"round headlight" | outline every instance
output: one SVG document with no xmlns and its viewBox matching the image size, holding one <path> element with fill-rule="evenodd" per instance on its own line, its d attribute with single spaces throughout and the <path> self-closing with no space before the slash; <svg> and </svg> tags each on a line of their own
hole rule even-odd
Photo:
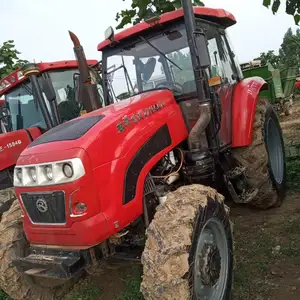
<svg viewBox="0 0 300 300">
<path fill-rule="evenodd" d="M 44 171 L 44 173 L 47 179 L 51 181 L 53 178 L 52 166 L 45 166 Z"/>
<path fill-rule="evenodd" d="M 22 169 L 17 169 L 16 172 L 16 176 L 19 181 L 22 182 Z"/>
<path fill-rule="evenodd" d="M 32 166 L 29 170 L 29 174 L 32 181 L 36 182 L 37 178 L 36 169 L 33 167 Z"/>
<path fill-rule="evenodd" d="M 86 211 L 87 207 L 85 203 L 77 203 L 76 206 L 76 210 L 80 213 L 82 213 Z"/>
<path fill-rule="evenodd" d="M 64 175 L 68 178 L 72 178 L 72 177 L 74 173 L 73 168 L 70 164 L 66 163 L 63 165 L 63 169 L 62 167 Z"/>
</svg>

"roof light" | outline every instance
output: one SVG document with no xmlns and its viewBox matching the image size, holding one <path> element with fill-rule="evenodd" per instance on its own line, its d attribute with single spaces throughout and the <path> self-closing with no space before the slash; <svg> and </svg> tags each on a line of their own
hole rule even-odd
<svg viewBox="0 0 300 300">
<path fill-rule="evenodd" d="M 153 26 L 159 24 L 160 20 L 160 16 L 159 16 L 155 14 L 150 16 L 146 19 L 145 18 L 145 22 L 151 26 Z"/>
</svg>

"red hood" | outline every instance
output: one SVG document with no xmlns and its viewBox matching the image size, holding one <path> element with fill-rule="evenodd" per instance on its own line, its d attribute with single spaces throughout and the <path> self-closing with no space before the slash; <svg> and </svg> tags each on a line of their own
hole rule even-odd
<svg viewBox="0 0 300 300">
<path fill-rule="evenodd" d="M 102 119 L 91 128 L 81 137 L 75 140 L 71 140 L 57 141 L 49 143 L 45 143 L 27 148 L 21 155 L 18 161 L 18 164 L 27 164 L 27 158 L 41 154 L 47 154 L 49 159 L 48 161 L 51 161 L 50 157 L 55 154 L 55 160 L 64 159 L 67 150 L 74 149 L 74 155 L 77 153 L 79 148 L 87 151 L 90 146 L 95 140 L 101 136 L 101 140 L 103 145 L 98 151 L 106 162 L 108 160 L 118 155 L 111 153 L 107 153 L 103 150 L 108 142 L 111 149 L 116 149 L 119 147 L 120 139 L 118 129 L 118 125 L 122 120 L 123 117 L 131 117 L 141 111 L 145 110 L 154 105 L 163 102 L 165 108 L 172 105 L 176 105 L 173 94 L 168 90 L 160 90 L 143 93 L 109 106 L 99 109 L 76 119 L 78 120 L 95 116 L 104 116 L 104 118 Z M 139 122 L 138 130 L 146 130 L 147 126 L 152 126 L 149 122 L 151 118 L 145 118 Z M 137 130 L 137 126 L 131 124 L 127 132 L 131 130 L 133 135 L 135 130 Z"/>
</svg>

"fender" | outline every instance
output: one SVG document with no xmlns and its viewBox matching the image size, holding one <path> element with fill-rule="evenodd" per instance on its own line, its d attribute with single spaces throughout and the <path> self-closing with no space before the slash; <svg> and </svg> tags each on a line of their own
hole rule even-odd
<svg viewBox="0 0 300 300">
<path fill-rule="evenodd" d="M 232 117 L 232 147 L 241 147 L 250 145 L 252 142 L 253 125 L 258 97 L 260 92 L 268 87 L 266 81 L 260 77 L 251 77 L 241 80 L 237 85 L 235 89 L 233 98 Z"/>
<path fill-rule="evenodd" d="M 296 81 L 295 86 L 296 89 L 300 88 L 300 81 Z"/>
<path fill-rule="evenodd" d="M 27 130 L 24 129 L 6 133 L 0 135 L 0 171 L 4 170 L 11 167 L 15 165 L 22 151 L 31 143 L 33 139 L 35 139 L 42 134 L 39 128 L 31 128 Z"/>
</svg>

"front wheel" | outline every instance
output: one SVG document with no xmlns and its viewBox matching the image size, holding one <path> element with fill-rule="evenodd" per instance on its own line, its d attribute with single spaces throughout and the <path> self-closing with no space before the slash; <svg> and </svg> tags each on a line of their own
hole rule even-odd
<svg viewBox="0 0 300 300">
<path fill-rule="evenodd" d="M 191 300 L 229 300 L 231 296 L 233 264 L 233 256 L 232 233 L 229 218 L 228 208 L 224 205 L 224 197 L 219 194 L 212 188 L 199 185 L 183 186 L 169 195 L 164 205 L 158 207 L 156 214 L 147 231 L 147 240 L 144 252 L 142 256 L 143 272 L 143 278 L 141 290 L 146 300 Z"/>
</svg>

